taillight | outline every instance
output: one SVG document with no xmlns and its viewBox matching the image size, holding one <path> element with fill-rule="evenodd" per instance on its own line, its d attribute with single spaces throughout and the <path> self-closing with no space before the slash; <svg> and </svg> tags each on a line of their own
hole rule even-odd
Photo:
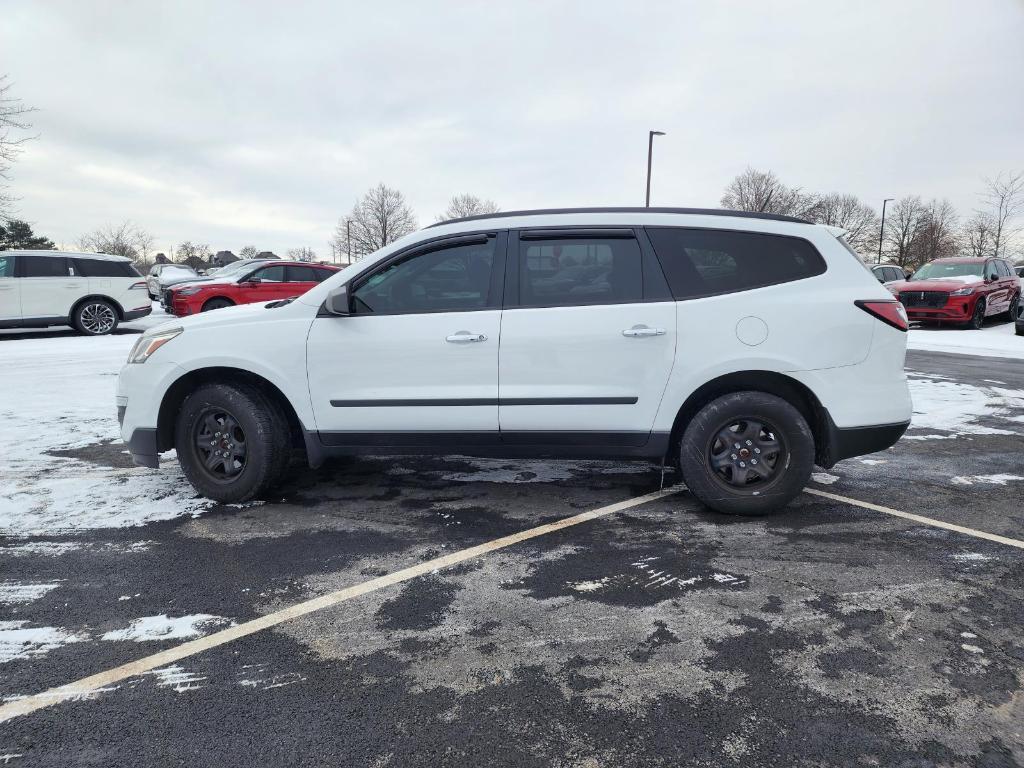
<svg viewBox="0 0 1024 768">
<path fill-rule="evenodd" d="M 140 281 L 135 283 L 130 286 L 129 290 L 142 289 L 147 289 L 147 283 L 144 281 Z"/>
<path fill-rule="evenodd" d="M 905 309 L 901 303 L 897 301 L 871 300 L 856 300 L 854 304 L 883 322 L 905 333 L 909 327 L 908 317 Z"/>
</svg>

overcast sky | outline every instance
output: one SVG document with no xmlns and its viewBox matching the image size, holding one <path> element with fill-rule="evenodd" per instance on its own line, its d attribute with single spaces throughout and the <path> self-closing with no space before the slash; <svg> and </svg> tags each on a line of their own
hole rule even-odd
<svg viewBox="0 0 1024 768">
<path fill-rule="evenodd" d="M 33 107 L 38 140 L 31 143 L 11 175 L 20 213 L 44 234 L 68 246 L 97 226 L 129 219 L 153 233 L 161 249 L 186 239 L 236 251 L 246 243 L 277 251 L 308 245 L 323 257 L 336 221 L 365 189 L 380 181 L 404 191 L 422 226 L 431 223 L 453 193 L 468 192 L 494 199 L 503 209 L 643 203 L 648 129 L 668 132 L 656 141 L 652 204 L 715 207 L 727 182 L 748 165 L 775 170 L 786 183 L 812 190 L 853 192 L 878 207 L 882 197 L 948 197 L 964 214 L 977 205 L 981 177 L 1024 167 L 1024 0 L 835 2 L 401 3 L 46 2 L 5 0 L 0 5 L 0 73 L 8 73 L 16 94 Z"/>
</svg>

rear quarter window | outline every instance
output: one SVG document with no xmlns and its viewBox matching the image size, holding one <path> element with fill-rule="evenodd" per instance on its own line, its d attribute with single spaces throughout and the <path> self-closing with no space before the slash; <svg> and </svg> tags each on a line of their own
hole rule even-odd
<svg viewBox="0 0 1024 768">
<path fill-rule="evenodd" d="M 699 229 L 650 227 L 647 231 L 676 300 L 723 294 L 790 282 L 820 275 L 826 271 L 826 263 L 811 242 L 799 238 L 762 233 Z"/>
<path fill-rule="evenodd" d="M 131 263 L 106 260 L 75 258 L 74 263 L 74 268 L 77 275 L 88 277 L 139 277 L 140 274 Z"/>
</svg>

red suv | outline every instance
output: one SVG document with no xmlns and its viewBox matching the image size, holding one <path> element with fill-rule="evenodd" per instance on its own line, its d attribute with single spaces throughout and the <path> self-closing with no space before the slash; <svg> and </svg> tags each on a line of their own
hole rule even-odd
<svg viewBox="0 0 1024 768">
<path fill-rule="evenodd" d="M 198 283 L 187 283 L 172 287 L 166 306 L 175 316 L 183 316 L 234 305 L 283 299 L 300 295 L 339 271 L 340 267 L 292 262 L 271 262 L 262 262 L 253 269 L 226 277 Z"/>
<path fill-rule="evenodd" d="M 910 320 L 924 321 L 966 323 L 971 328 L 980 329 L 986 316 L 1005 313 L 1012 319 L 1016 317 L 1021 293 L 1021 281 L 1008 261 L 1000 258 L 944 258 L 934 260 L 922 266 L 904 283 L 899 284 L 894 292 L 906 309 Z"/>
</svg>

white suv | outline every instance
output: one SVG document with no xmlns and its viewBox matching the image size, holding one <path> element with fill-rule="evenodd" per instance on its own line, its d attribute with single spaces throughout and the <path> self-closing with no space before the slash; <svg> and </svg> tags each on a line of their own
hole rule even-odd
<svg viewBox="0 0 1024 768">
<path fill-rule="evenodd" d="M 49 251 L 12 251 L 0 251 L 0 328 L 41 327 L 56 325 L 71 325 L 86 335 L 102 335 L 112 332 L 120 322 L 133 320 L 149 314 L 152 310 L 143 278 L 127 258 L 102 254 Z"/>
<path fill-rule="evenodd" d="M 911 418 L 911 402 L 903 370 L 907 322 L 903 310 L 833 229 L 786 217 L 693 209 L 579 209 L 504 213 L 446 222 L 407 236 L 337 274 L 298 298 L 207 313 L 151 329 L 140 338 L 120 374 L 117 407 L 124 437 L 137 464 L 158 467 L 158 454 L 174 447 L 186 476 L 200 493 L 223 502 L 251 499 L 280 482 L 295 448 L 303 448 L 312 467 L 335 455 L 427 453 L 533 457 L 617 457 L 676 462 L 691 493 L 717 511 L 757 515 L 780 508 L 802 490 L 815 463 L 827 467 L 844 458 L 885 449 L 901 438 Z"/>
</svg>

